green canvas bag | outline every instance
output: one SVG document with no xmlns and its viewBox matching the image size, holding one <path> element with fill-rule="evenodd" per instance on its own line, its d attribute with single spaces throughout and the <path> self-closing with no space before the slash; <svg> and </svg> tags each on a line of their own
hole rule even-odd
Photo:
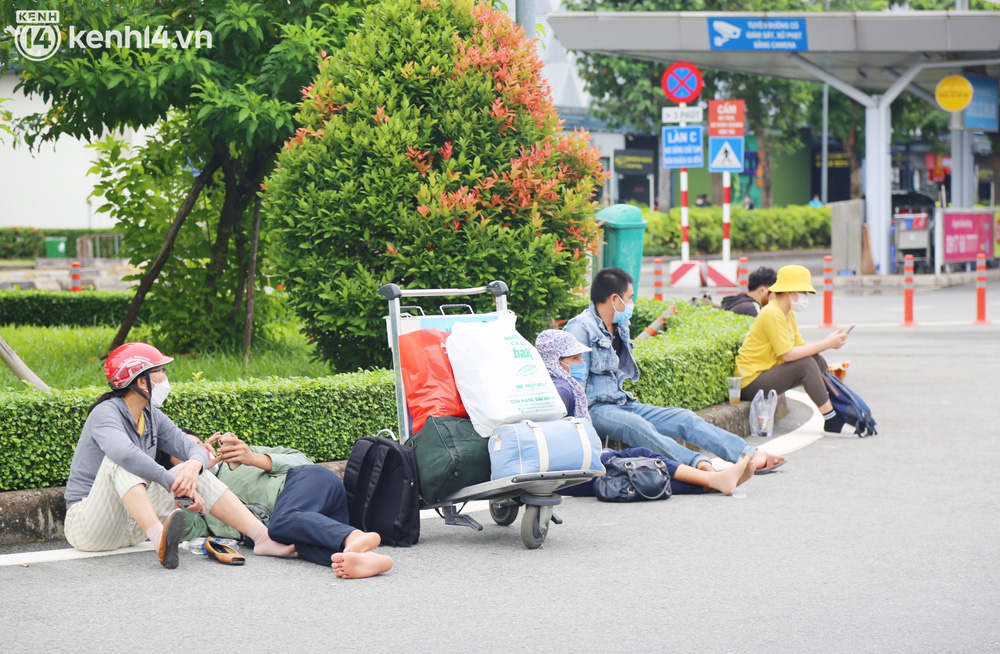
<svg viewBox="0 0 1000 654">
<path fill-rule="evenodd" d="M 417 434 L 413 436 L 405 443 L 414 449 L 417 465 L 421 496 L 425 505 L 437 504 L 445 497 L 467 486 L 490 481 L 491 469 L 487 439 L 478 434 L 469 419 L 453 417 L 431 417 Z"/>
</svg>

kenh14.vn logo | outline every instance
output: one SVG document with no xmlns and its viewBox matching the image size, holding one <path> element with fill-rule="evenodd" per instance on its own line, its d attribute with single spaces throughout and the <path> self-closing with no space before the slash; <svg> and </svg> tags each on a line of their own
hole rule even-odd
<svg viewBox="0 0 1000 654">
<path fill-rule="evenodd" d="M 160 26 L 153 28 L 134 29 L 129 26 L 113 30 L 77 30 L 75 26 L 70 26 L 67 33 L 67 47 L 74 49 L 97 49 L 107 47 L 142 49 L 165 48 L 196 49 L 213 47 L 213 35 L 206 30 L 192 31 L 169 31 Z M 62 44 L 62 32 L 59 27 L 60 15 L 59 10 L 19 10 L 15 12 L 17 26 L 8 26 L 4 29 L 12 35 L 18 52 L 25 58 L 32 61 L 43 61 L 53 56 Z"/>
</svg>

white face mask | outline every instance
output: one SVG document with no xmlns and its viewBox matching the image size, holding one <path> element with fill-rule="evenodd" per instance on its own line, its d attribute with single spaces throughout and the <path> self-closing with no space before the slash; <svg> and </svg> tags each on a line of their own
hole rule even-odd
<svg viewBox="0 0 1000 654">
<path fill-rule="evenodd" d="M 797 296 L 796 300 L 791 300 L 790 307 L 793 311 L 800 312 L 806 309 L 808 305 L 808 297 L 803 294 L 796 294 Z"/>
<path fill-rule="evenodd" d="M 165 378 L 164 382 L 160 383 L 154 384 L 151 393 L 151 403 L 153 407 L 159 408 L 165 401 L 170 391 L 170 387 L 169 380 Z"/>
</svg>

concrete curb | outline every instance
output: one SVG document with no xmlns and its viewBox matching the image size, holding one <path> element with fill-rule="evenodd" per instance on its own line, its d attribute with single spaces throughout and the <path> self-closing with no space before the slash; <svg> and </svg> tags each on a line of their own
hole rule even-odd
<svg viewBox="0 0 1000 654">
<path fill-rule="evenodd" d="M 65 487 L 48 488 L 0 492 L 0 546 L 17 545 L 65 539 L 63 528 L 66 511 L 64 497 Z M 749 402 L 742 402 L 738 405 L 723 404 L 707 407 L 697 412 L 706 421 L 745 438 L 749 435 Z M 347 461 L 334 461 L 320 464 L 336 473 L 342 479 Z M 787 413 L 786 399 L 782 393 L 779 398 L 775 419 L 779 419 Z"/>
</svg>

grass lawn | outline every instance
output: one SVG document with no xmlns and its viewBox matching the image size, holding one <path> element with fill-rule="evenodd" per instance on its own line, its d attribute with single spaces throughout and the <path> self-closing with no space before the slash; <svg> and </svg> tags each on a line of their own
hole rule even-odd
<svg viewBox="0 0 1000 654">
<path fill-rule="evenodd" d="M 92 327 L 88 328 L 9 326 L 0 326 L 0 335 L 25 363 L 50 387 L 60 389 L 94 386 L 107 387 L 103 372 L 103 363 L 108 347 L 116 332 L 113 327 Z M 231 380 L 273 376 L 293 376 L 318 377 L 333 374 L 327 363 L 311 359 L 314 350 L 294 324 L 271 324 L 263 327 L 267 338 L 256 336 L 249 363 L 241 355 L 220 352 L 183 355 L 165 354 L 176 357 L 167 370 L 172 381 Z M 24 388 L 23 384 L 6 365 L 0 364 L 0 389 L 13 390 Z M 140 327 L 132 330 L 129 341 L 149 340 L 148 330 Z"/>
</svg>

